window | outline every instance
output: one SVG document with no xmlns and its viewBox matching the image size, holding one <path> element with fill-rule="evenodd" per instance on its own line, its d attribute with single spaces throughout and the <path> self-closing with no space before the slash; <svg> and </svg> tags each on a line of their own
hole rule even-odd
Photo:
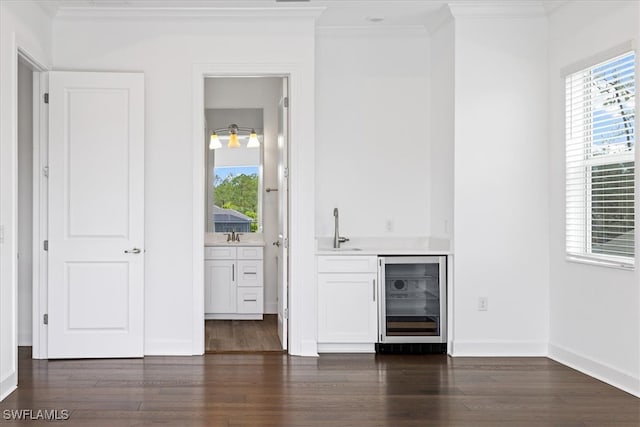
<svg viewBox="0 0 640 427">
<path fill-rule="evenodd" d="M 611 265 L 630 267 L 634 266 L 635 248 L 635 202 L 635 52 L 629 52 L 566 76 L 566 251 L 570 259 L 600 262 Z"/>
</svg>

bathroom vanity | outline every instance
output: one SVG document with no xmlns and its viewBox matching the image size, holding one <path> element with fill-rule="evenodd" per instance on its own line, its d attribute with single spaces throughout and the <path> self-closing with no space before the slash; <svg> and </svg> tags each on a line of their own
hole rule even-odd
<svg viewBox="0 0 640 427">
<path fill-rule="evenodd" d="M 204 247 L 205 268 L 205 319 L 262 320 L 264 311 L 264 283 L 263 246 L 257 244 L 253 245 L 227 244 L 222 243 Z"/>
</svg>

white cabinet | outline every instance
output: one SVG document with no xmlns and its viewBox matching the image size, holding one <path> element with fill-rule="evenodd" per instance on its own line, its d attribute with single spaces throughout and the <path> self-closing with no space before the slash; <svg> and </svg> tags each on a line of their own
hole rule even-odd
<svg viewBox="0 0 640 427">
<path fill-rule="evenodd" d="M 263 305 L 263 247 L 222 246 L 224 247 L 205 247 L 205 319 L 262 319 L 264 310 Z"/>
<path fill-rule="evenodd" d="M 235 261 L 221 260 L 205 260 L 205 313 L 235 313 L 237 304 L 236 293 L 236 286 L 233 275 L 234 275 Z"/>
<path fill-rule="evenodd" d="M 355 352 L 373 352 L 377 337 L 377 256 L 361 256 L 337 255 L 335 256 L 318 256 L 318 348 L 320 352 L 344 351 Z"/>
</svg>

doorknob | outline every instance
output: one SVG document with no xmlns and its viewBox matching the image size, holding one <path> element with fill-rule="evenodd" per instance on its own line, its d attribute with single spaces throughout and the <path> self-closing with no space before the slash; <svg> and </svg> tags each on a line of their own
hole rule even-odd
<svg viewBox="0 0 640 427">
<path fill-rule="evenodd" d="M 272 243 L 274 246 L 280 247 L 280 241 L 276 241 Z"/>
<path fill-rule="evenodd" d="M 126 250 L 125 249 L 124 253 L 138 254 L 141 253 L 141 249 L 137 248 L 132 248 L 134 249 Z"/>
</svg>

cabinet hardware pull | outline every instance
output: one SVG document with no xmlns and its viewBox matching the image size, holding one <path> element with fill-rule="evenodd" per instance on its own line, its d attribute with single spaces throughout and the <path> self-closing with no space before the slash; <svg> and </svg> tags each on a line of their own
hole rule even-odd
<svg viewBox="0 0 640 427">
<path fill-rule="evenodd" d="M 232 264 L 232 281 L 236 280 L 235 279 L 235 264 Z"/>
<path fill-rule="evenodd" d="M 255 302 L 258 300 L 256 299 L 244 299 L 244 302 Z"/>
<path fill-rule="evenodd" d="M 257 275 L 257 272 L 243 272 L 243 274 L 248 275 L 246 274 Z"/>
<path fill-rule="evenodd" d="M 373 301 L 376 301 L 376 280 L 374 279 L 372 280 L 373 284 Z"/>
<path fill-rule="evenodd" d="M 133 254 L 137 254 L 141 253 L 141 249 L 137 248 L 132 248 L 134 249 L 126 250 L 123 252 L 128 254 L 130 253 Z"/>
</svg>

